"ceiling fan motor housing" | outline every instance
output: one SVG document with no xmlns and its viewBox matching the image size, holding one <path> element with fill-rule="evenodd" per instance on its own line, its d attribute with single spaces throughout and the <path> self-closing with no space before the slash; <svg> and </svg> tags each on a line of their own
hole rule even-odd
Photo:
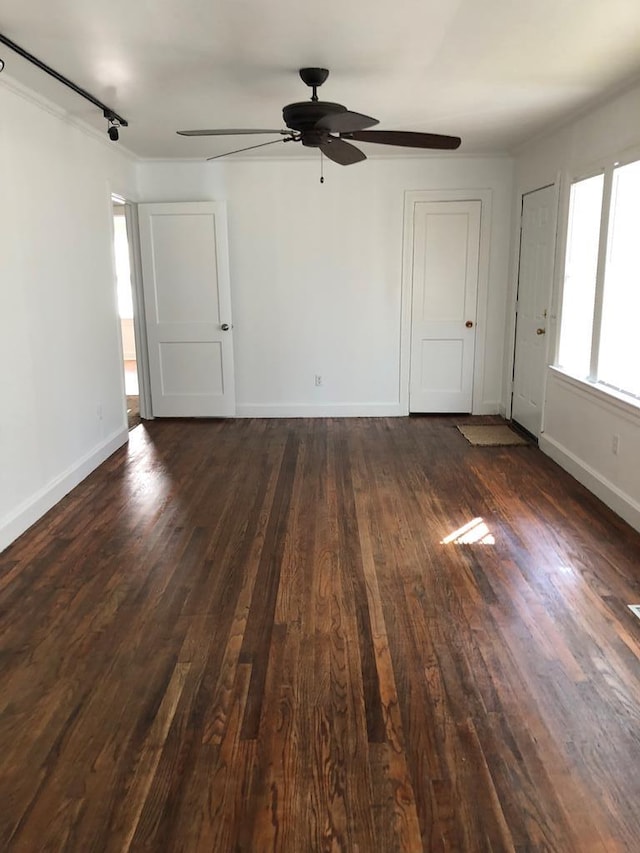
<svg viewBox="0 0 640 853">
<path fill-rule="evenodd" d="M 346 107 L 336 103 L 317 101 L 306 101 L 290 104 L 284 107 L 283 112 L 284 121 L 287 127 L 302 134 L 302 144 L 311 147 L 318 147 L 322 142 L 327 140 L 329 135 L 327 131 L 315 129 L 317 122 L 329 114 L 347 112 Z"/>
</svg>

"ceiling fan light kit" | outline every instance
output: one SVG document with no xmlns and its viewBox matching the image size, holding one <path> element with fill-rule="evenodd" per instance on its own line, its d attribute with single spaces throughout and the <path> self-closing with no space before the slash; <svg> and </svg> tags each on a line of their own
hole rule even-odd
<svg viewBox="0 0 640 853">
<path fill-rule="evenodd" d="M 329 69 L 311 67 L 298 70 L 302 81 L 312 89 L 311 100 L 287 104 L 283 109 L 283 118 L 287 129 L 217 129 L 176 131 L 180 135 L 192 137 L 256 134 L 277 134 L 282 137 L 268 142 L 233 150 L 207 159 L 211 160 L 280 142 L 301 142 L 305 147 L 316 148 L 329 159 L 341 165 L 351 165 L 366 159 L 366 155 L 350 141 L 425 149 L 456 150 L 462 142 L 459 137 L 417 132 L 369 130 L 379 123 L 377 119 L 348 109 L 340 104 L 318 100 L 317 89 L 327 80 Z"/>
</svg>

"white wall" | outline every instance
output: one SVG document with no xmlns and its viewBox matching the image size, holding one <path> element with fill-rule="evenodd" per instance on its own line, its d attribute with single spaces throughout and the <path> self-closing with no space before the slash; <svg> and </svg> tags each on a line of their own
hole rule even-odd
<svg viewBox="0 0 640 853">
<path fill-rule="evenodd" d="M 319 184 L 319 160 L 279 159 L 215 162 L 148 162 L 139 164 L 140 199 L 147 202 L 226 200 L 228 213 L 238 415 L 281 415 L 400 414 L 400 336 L 404 193 L 408 190 L 459 189 L 490 189 L 492 193 L 491 245 L 486 329 L 478 329 L 485 339 L 482 411 L 497 412 L 502 402 L 503 345 L 509 251 L 512 162 L 506 158 L 467 158 L 455 156 L 412 159 L 374 159 L 346 168 L 325 162 L 325 184 Z M 314 387 L 314 374 L 323 376 L 323 387 Z"/>
<path fill-rule="evenodd" d="M 541 448 L 640 531 L 640 408 L 622 403 L 583 383 L 578 383 L 549 368 Z M 640 159 L 640 84 L 604 103 L 552 133 L 527 145 L 517 154 L 515 182 L 518 212 L 521 194 L 555 181 L 561 175 L 561 190 L 559 228 L 559 261 L 555 285 L 557 302 L 559 294 L 569 184 L 571 179 L 608 158 L 622 155 L 626 150 L 637 148 Z M 512 270 L 516 264 L 519 224 L 514 220 Z M 620 437 L 618 455 L 612 453 L 613 435 Z M 554 338 L 557 330 L 552 323 L 550 332 Z M 508 343 L 512 333 L 508 327 Z"/>
<path fill-rule="evenodd" d="M 0 185 L 3 194 L 0 215 L 0 550 L 29 526 L 127 438 L 118 322 L 112 258 L 110 192 L 135 197 L 135 172 L 132 162 L 113 144 L 104 143 L 60 116 L 54 109 L 15 87 L 4 74 L 0 80 Z"/>
</svg>

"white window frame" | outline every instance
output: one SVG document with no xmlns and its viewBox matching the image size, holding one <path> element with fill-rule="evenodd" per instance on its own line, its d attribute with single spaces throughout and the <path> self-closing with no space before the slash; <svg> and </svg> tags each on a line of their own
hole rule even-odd
<svg viewBox="0 0 640 853">
<path fill-rule="evenodd" d="M 551 366 L 554 371 L 569 377 L 583 386 L 595 390 L 615 400 L 626 403 L 635 409 L 640 409 L 640 399 L 629 392 L 622 391 L 598 380 L 598 365 L 604 296 L 605 275 L 609 235 L 610 212 L 614 173 L 615 169 L 640 160 L 640 148 L 635 147 L 615 155 L 611 155 L 595 163 L 591 163 L 579 169 L 567 170 L 561 182 L 562 199 L 560 217 L 561 224 L 560 233 L 562 237 L 558 248 L 561 261 L 558 265 L 557 284 L 558 299 L 557 304 L 557 333 L 553 342 L 553 362 Z M 564 289 L 571 188 L 577 182 L 594 177 L 600 174 L 604 175 L 597 268 L 595 288 L 590 367 L 589 373 L 587 377 L 577 375 L 558 364 L 558 359 L 562 329 L 562 317 L 564 298 Z"/>
</svg>

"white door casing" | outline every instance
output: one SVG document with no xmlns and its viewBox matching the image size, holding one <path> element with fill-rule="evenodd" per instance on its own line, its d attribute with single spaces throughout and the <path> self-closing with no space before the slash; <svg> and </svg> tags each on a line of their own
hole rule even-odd
<svg viewBox="0 0 640 853">
<path fill-rule="evenodd" d="M 139 204 L 140 239 L 153 413 L 155 417 L 222 417 L 235 415 L 235 399 L 230 287 L 225 205 L 220 202 Z"/>
<path fill-rule="evenodd" d="M 151 393 L 146 322 L 145 318 L 144 297 L 140 251 L 140 238 L 138 214 L 138 205 L 130 202 L 125 202 L 125 213 L 130 254 L 130 263 L 132 292 L 134 304 L 134 323 L 136 346 L 136 354 L 139 388 L 139 408 L 140 416 L 144 419 L 152 419 Z"/>
<path fill-rule="evenodd" d="M 555 251 L 557 208 L 557 194 L 555 184 L 522 195 L 522 209 L 517 297 L 512 408 L 511 418 L 537 437 L 541 430 L 546 368 L 548 363 L 548 334 Z"/>
<path fill-rule="evenodd" d="M 482 203 L 478 200 L 416 202 L 413 206 L 413 232 L 411 262 L 411 330 L 409 408 L 410 412 L 472 412 L 473 406 L 474 371 L 481 218 Z"/>
</svg>

